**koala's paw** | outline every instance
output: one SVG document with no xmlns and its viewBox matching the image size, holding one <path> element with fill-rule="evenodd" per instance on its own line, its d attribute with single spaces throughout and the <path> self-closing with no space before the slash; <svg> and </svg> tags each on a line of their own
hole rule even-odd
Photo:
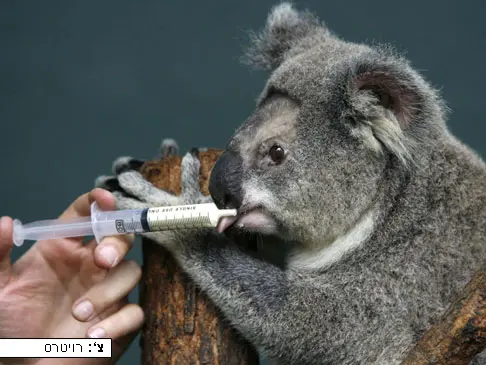
<svg viewBox="0 0 486 365">
<path fill-rule="evenodd" d="M 137 170 L 143 165 L 144 161 L 128 157 L 121 157 L 115 160 L 112 168 L 114 176 L 101 176 L 96 179 L 95 183 L 96 187 L 100 187 L 112 192 L 116 199 L 116 205 L 117 209 L 141 209 L 150 207 L 208 203 L 212 201 L 211 197 L 204 196 L 200 191 L 199 180 L 199 172 L 200 168 L 199 153 L 199 149 L 193 149 L 183 157 L 181 168 L 181 195 L 176 195 L 168 192 L 155 186 L 144 178 Z M 168 231 L 145 233 L 144 235 L 162 244 L 167 245 L 170 241 L 175 239 L 175 232 Z M 174 144 L 173 140 L 164 140 L 169 142 L 162 144 L 163 156 L 166 157 L 177 153 L 178 148 L 174 148 Z"/>
<path fill-rule="evenodd" d="M 112 166 L 113 176 L 102 175 L 95 179 L 95 187 L 99 187 L 114 192 L 122 190 L 116 177 L 125 171 L 131 171 L 133 170 L 138 171 L 146 161 L 127 156 L 116 158 Z M 163 158 L 177 155 L 179 151 L 178 143 L 173 139 L 168 138 L 163 140 L 160 146 L 158 157 Z"/>
</svg>

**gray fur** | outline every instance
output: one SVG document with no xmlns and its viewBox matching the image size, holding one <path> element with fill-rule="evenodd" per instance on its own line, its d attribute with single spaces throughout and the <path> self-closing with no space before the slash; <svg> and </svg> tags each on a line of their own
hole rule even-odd
<svg viewBox="0 0 486 365">
<path fill-rule="evenodd" d="M 174 195 L 157 188 L 142 177 L 140 173 L 136 171 L 126 171 L 117 176 L 119 183 L 128 194 L 136 196 L 143 201 L 153 205 L 158 203 L 160 201 L 166 201 L 170 205 L 177 205 L 178 199 Z"/>
<path fill-rule="evenodd" d="M 238 129 L 226 148 L 224 164 L 222 157 L 212 170 L 210 191 L 218 206 L 236 205 L 241 213 L 255 206 L 259 207 L 261 220 L 251 220 L 251 212 L 240 217 L 247 231 L 265 233 L 259 236 L 259 253 L 276 246 L 285 256 L 285 264 L 277 265 L 245 251 L 236 244 L 249 235 L 221 235 L 212 230 L 151 233 L 150 237 L 171 250 L 183 268 L 222 311 L 226 318 L 274 364 L 399 364 L 420 337 L 443 313 L 486 258 L 486 166 L 478 156 L 449 133 L 445 123 L 446 107 L 435 89 L 415 71 L 407 61 L 387 47 L 374 47 L 340 41 L 310 14 L 298 12 L 287 3 L 274 8 L 263 32 L 253 38 L 248 59 L 272 71 L 253 115 Z M 174 199 L 183 204 L 201 199 L 196 182 L 199 165 L 196 155 L 189 154 L 184 157 L 182 176 L 186 184 L 181 198 L 148 192 L 141 175 L 122 173 L 118 178 L 121 187 L 141 201 L 118 194 L 119 207 L 172 204 Z M 276 164 L 267 153 L 275 143 L 287 152 L 282 163 Z"/>
<path fill-rule="evenodd" d="M 320 24 L 319 20 L 311 12 L 298 12 L 288 3 L 283 3 L 278 6 L 275 6 L 268 16 L 266 28 L 260 33 L 251 32 L 251 44 L 243 58 L 244 63 L 257 67 L 268 69 L 275 69 L 289 55 L 316 43 L 319 43 L 323 35 L 329 34 L 328 30 Z"/>
</svg>

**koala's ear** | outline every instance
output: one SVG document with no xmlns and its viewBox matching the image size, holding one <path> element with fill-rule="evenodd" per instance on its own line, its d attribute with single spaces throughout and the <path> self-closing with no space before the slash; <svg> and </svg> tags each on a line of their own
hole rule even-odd
<svg viewBox="0 0 486 365">
<path fill-rule="evenodd" d="M 390 112 L 395 119 L 402 130 L 408 129 L 413 120 L 419 117 L 424 103 L 424 99 L 420 93 L 420 89 L 413 78 L 405 72 L 384 66 L 380 67 L 361 67 L 351 80 L 353 90 L 356 104 L 361 107 L 364 114 L 371 113 L 370 117 L 377 116 L 384 111 Z M 372 111 L 371 104 L 381 107 L 383 110 L 376 110 Z"/>
<path fill-rule="evenodd" d="M 432 116 L 433 111 L 430 107 L 434 104 L 434 93 L 416 73 L 404 63 L 391 61 L 387 62 L 360 63 L 348 76 L 349 98 L 351 119 L 356 122 L 354 132 L 360 135 L 374 150 L 379 151 L 384 147 L 393 153 L 403 162 L 407 164 L 411 161 L 417 135 L 427 128 L 434 128 L 425 125 Z"/>
<path fill-rule="evenodd" d="M 269 14 L 267 20 L 265 28 L 259 33 L 250 33 L 251 43 L 246 52 L 243 58 L 243 62 L 257 68 L 269 69 L 271 70 L 277 68 L 282 62 L 290 50 L 296 48 L 297 46 L 305 48 L 311 45 L 312 41 L 312 36 L 320 33 L 324 35 L 328 33 L 327 29 L 319 21 L 313 14 L 307 11 L 296 11 L 290 3 L 284 2 L 274 7 Z"/>
</svg>

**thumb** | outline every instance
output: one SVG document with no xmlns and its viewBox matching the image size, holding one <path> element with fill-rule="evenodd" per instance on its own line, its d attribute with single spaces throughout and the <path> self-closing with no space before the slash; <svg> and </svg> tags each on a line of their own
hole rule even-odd
<svg viewBox="0 0 486 365">
<path fill-rule="evenodd" d="M 12 218 L 4 216 L 0 218 L 0 288 L 4 286 L 8 281 L 10 277 L 11 273 L 11 260 L 10 255 L 13 245 L 13 238 L 12 240 L 13 229 Z"/>
</svg>

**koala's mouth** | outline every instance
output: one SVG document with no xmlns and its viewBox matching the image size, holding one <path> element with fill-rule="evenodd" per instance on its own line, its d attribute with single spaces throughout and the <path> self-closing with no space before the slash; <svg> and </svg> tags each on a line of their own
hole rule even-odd
<svg viewBox="0 0 486 365">
<path fill-rule="evenodd" d="M 240 209 L 236 217 L 223 217 L 216 228 L 219 233 L 225 232 L 228 228 L 232 227 L 239 229 L 266 234 L 274 233 L 277 227 L 276 221 L 267 210 L 262 207 L 256 207 L 249 209 Z"/>
</svg>

